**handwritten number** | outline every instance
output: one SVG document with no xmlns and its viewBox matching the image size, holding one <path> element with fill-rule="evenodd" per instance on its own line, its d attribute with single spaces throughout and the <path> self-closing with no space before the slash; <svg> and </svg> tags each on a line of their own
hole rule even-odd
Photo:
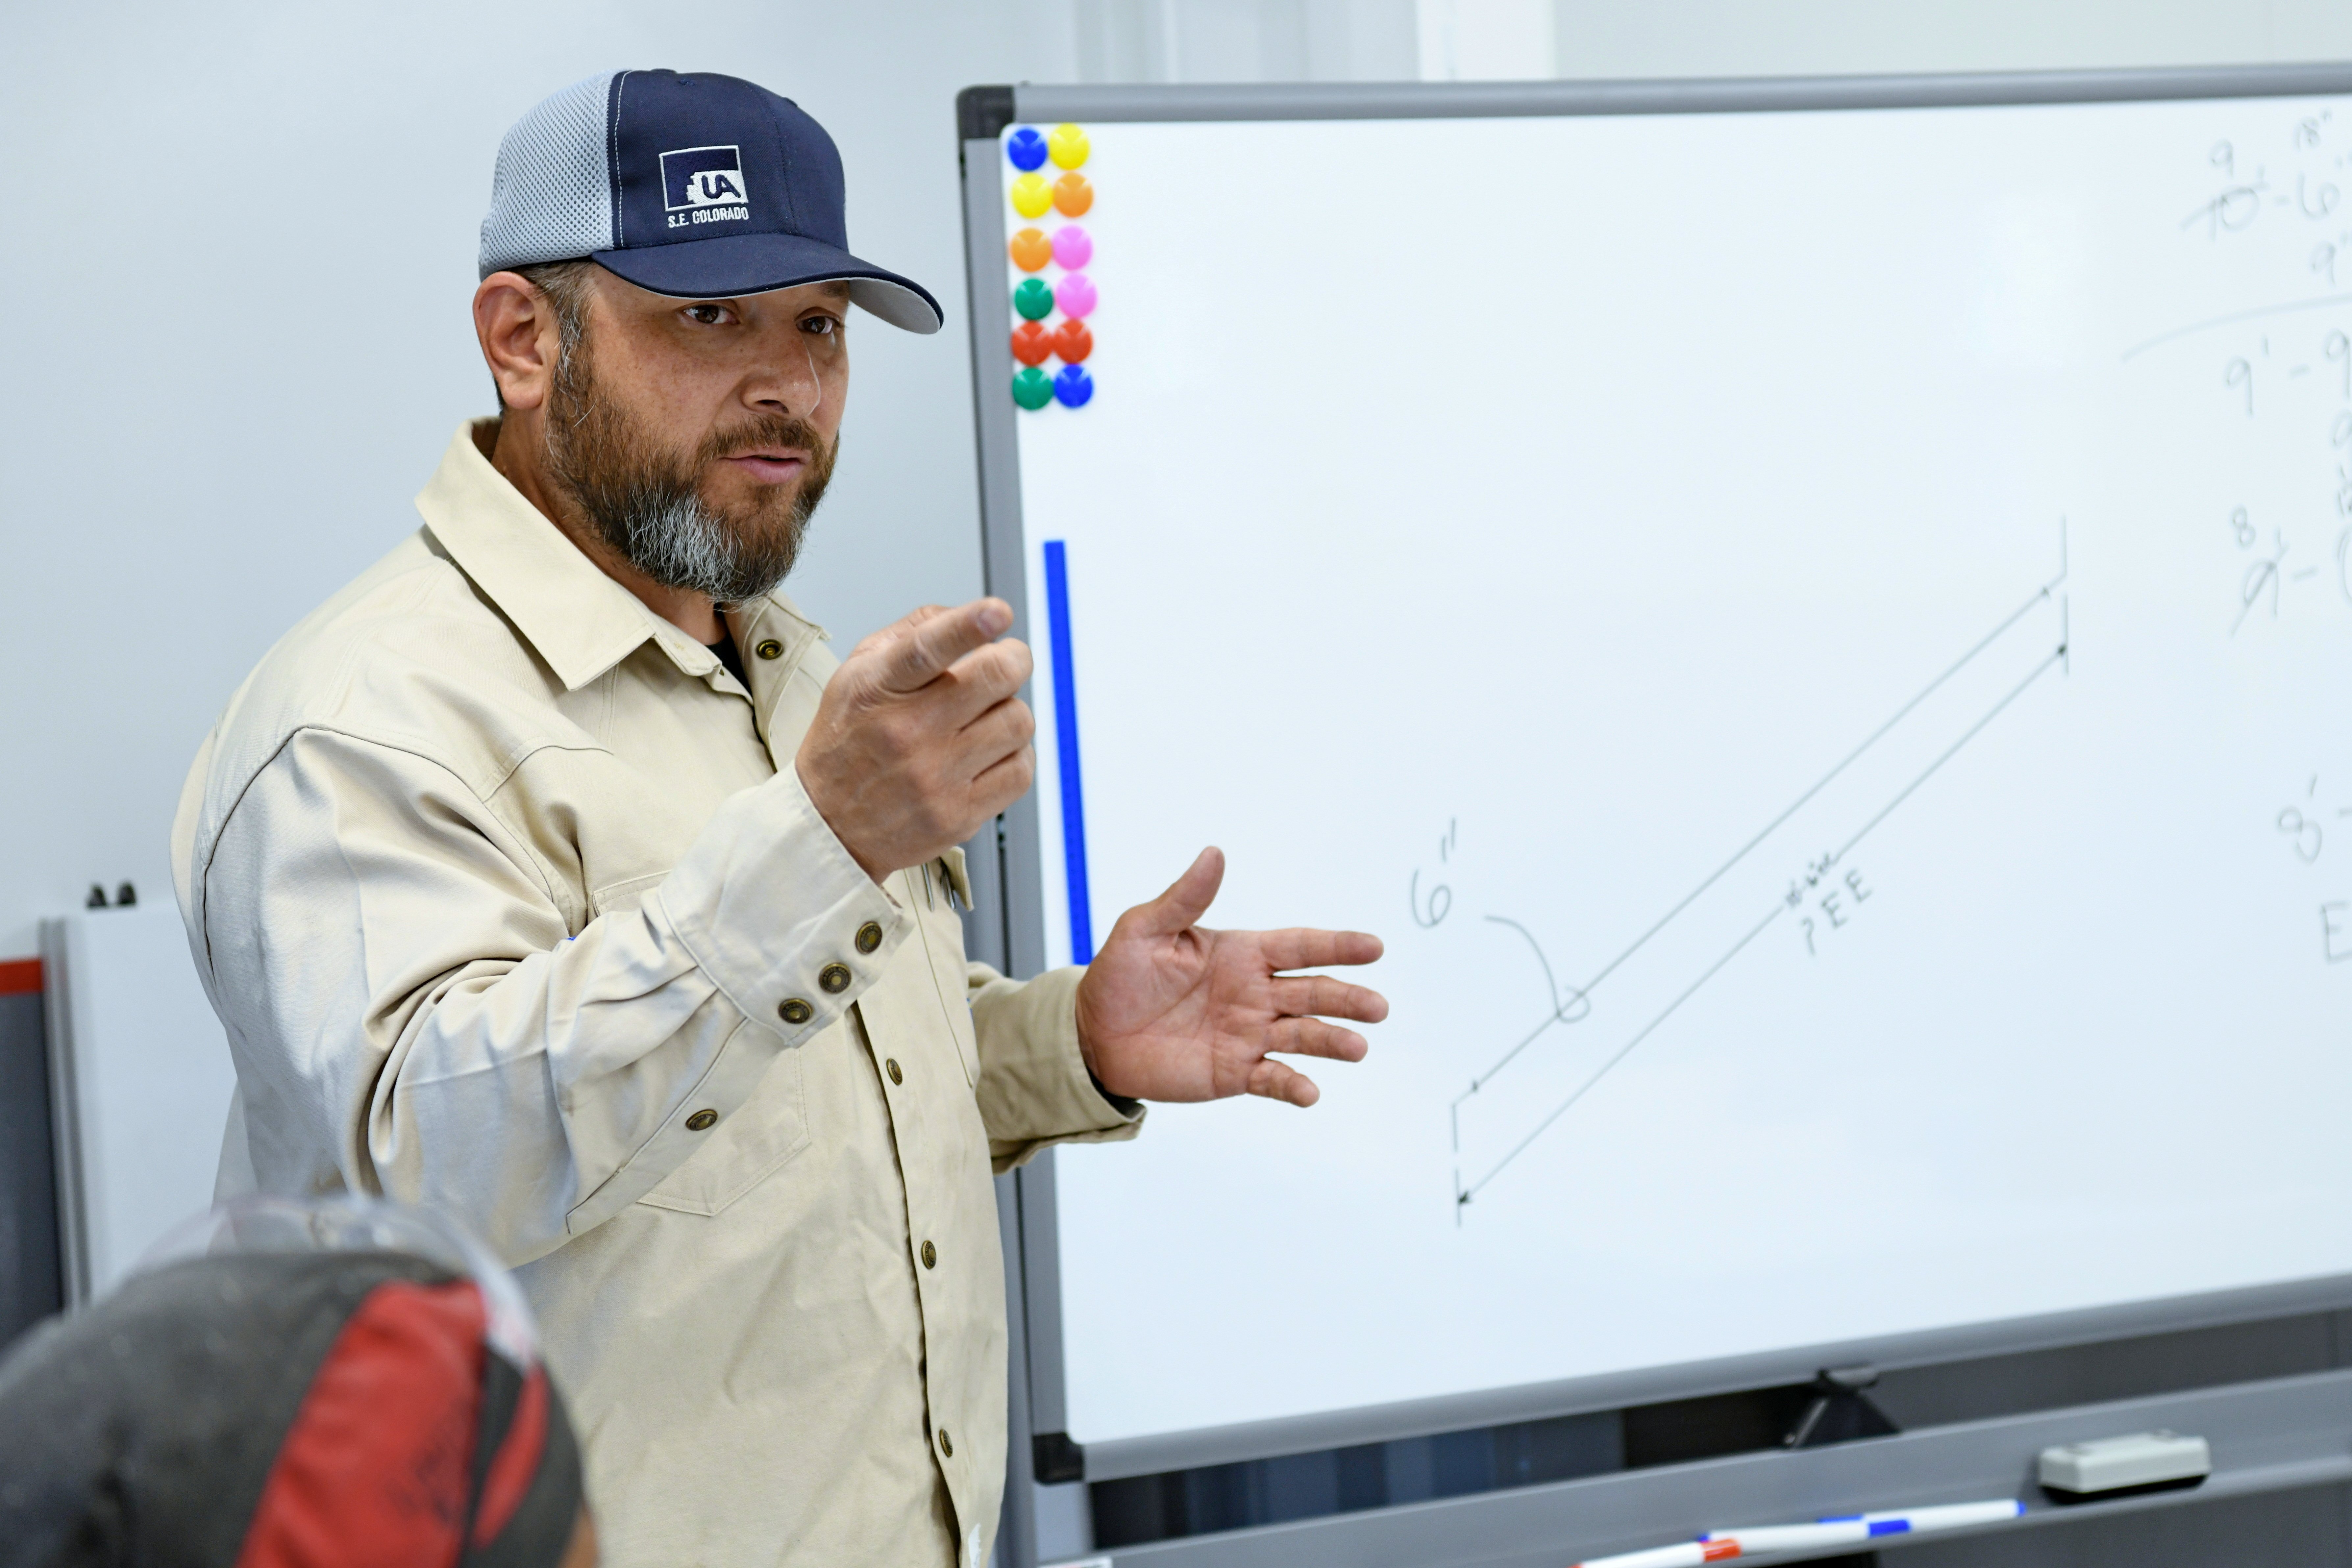
<svg viewBox="0 0 2352 1568">
<path fill-rule="evenodd" d="M 1424 928 L 1433 928 L 1442 923 L 1450 911 L 1452 897 L 1450 886 L 1443 883 L 1433 884 L 1425 904 L 1418 890 L 1418 870 L 1412 873 L 1409 895 L 1412 916 L 1417 925 Z"/>
</svg>

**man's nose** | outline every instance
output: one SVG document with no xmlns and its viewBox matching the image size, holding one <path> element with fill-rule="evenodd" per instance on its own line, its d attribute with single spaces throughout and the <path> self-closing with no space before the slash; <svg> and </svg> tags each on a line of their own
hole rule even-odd
<svg viewBox="0 0 2352 1568">
<path fill-rule="evenodd" d="M 824 392 L 822 377 L 809 346 L 803 340 L 778 353 L 764 373 L 746 389 L 747 401 L 761 412 L 781 412 L 801 419 L 811 419 L 822 405 Z"/>
</svg>

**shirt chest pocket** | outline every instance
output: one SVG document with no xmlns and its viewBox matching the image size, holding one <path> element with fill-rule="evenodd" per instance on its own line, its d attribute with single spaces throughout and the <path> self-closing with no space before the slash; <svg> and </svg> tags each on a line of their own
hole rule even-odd
<svg viewBox="0 0 2352 1568">
<path fill-rule="evenodd" d="M 823 1036 L 800 1048 L 782 1051 L 768 1069 L 747 1101 L 696 1135 L 702 1141 L 695 1153 L 636 1201 L 656 1208 L 715 1217 L 803 1153 L 812 1143 L 804 1085 L 803 1052 L 818 1047 Z M 692 1129 L 696 1112 L 688 1108 L 686 1125 Z"/>
</svg>

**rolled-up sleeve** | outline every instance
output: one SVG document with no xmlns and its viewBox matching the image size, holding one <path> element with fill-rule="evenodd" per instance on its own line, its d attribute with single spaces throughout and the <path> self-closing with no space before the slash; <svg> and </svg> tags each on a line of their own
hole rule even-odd
<svg viewBox="0 0 2352 1568">
<path fill-rule="evenodd" d="M 1013 982 L 984 964 L 969 965 L 968 990 L 980 1056 L 979 1107 L 989 1135 L 992 1167 L 999 1174 L 1025 1162 L 1040 1150 L 1055 1143 L 1122 1141 L 1138 1135 L 1146 1111 L 1140 1102 L 1106 1093 L 1087 1071 L 1078 1042 L 1075 1002 L 1083 967 L 1057 969 L 1027 982 Z"/>
<path fill-rule="evenodd" d="M 415 751 L 331 730 L 296 733 L 240 797 L 201 873 L 207 977 L 238 1053 L 248 1108 L 259 1090 L 274 1114 L 247 1120 L 256 1164 L 266 1186 L 298 1167 L 302 1149 L 334 1148 L 343 1184 L 456 1213 L 510 1263 L 531 1260 L 624 1208 L 686 1159 L 697 1145 L 683 1119 L 705 1107 L 724 1115 L 744 1103 L 776 1057 L 838 1022 L 908 929 L 908 918 L 844 849 L 790 770 L 729 799 L 660 885 L 632 906 L 595 916 L 566 909 L 553 871 L 449 769 Z M 819 984 L 819 971 L 866 922 L 885 933 L 873 964 L 837 992 Z"/>
</svg>

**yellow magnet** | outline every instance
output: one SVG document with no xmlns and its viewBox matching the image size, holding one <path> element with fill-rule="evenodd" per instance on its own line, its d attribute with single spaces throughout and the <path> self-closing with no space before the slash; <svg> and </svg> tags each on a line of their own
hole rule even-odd
<svg viewBox="0 0 2352 1568">
<path fill-rule="evenodd" d="M 1053 204 L 1053 195 L 1044 177 L 1034 172 L 1021 175 L 1012 183 L 1011 199 L 1016 211 L 1024 217 L 1035 218 L 1042 216 Z"/>
<path fill-rule="evenodd" d="M 1048 138 L 1049 156 L 1055 164 L 1066 170 L 1074 170 L 1085 163 L 1090 152 L 1088 137 L 1081 127 L 1073 123 L 1064 123 L 1055 127 Z"/>
</svg>

